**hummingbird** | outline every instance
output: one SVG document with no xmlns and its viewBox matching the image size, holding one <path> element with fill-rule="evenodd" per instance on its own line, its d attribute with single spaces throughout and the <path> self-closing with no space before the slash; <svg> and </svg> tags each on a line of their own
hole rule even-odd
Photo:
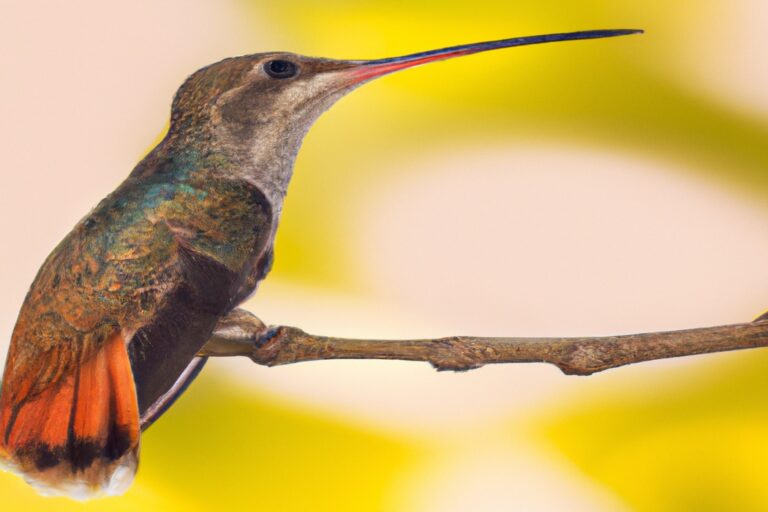
<svg viewBox="0 0 768 512">
<path fill-rule="evenodd" d="M 0 463 L 21 475 L 43 494 L 64 495 L 79 499 L 124 493 L 137 471 L 141 433 L 167 409 L 202 369 L 205 359 L 196 356 L 219 324 L 238 311 L 236 307 L 253 293 L 272 267 L 273 243 L 295 159 L 306 132 L 321 113 L 358 86 L 392 72 L 440 60 L 514 46 L 635 34 L 640 30 L 597 30 L 513 38 L 458 46 L 378 60 L 339 60 L 307 57 L 285 52 L 260 53 L 224 59 L 194 72 L 179 88 L 172 103 L 170 127 L 164 139 L 134 168 L 130 175 L 75 226 L 44 261 L 25 299 L 12 335 L 0 396 Z"/>
</svg>

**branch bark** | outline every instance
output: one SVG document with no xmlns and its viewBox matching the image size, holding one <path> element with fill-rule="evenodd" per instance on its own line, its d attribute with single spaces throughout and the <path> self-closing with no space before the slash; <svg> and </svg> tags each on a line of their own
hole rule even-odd
<svg viewBox="0 0 768 512">
<path fill-rule="evenodd" d="M 430 362 L 437 370 L 467 371 L 488 364 L 536 362 L 551 363 L 568 375 L 588 375 L 608 369 L 639 362 L 683 356 L 768 346 L 768 318 L 762 317 L 750 323 L 674 331 L 600 337 L 548 338 L 499 338 L 460 336 L 436 339 L 396 340 L 351 339 L 313 335 L 291 326 L 267 326 L 249 312 L 238 309 L 220 321 L 212 337 L 198 355 L 211 357 L 246 356 L 259 365 L 273 366 L 308 361 L 335 359 L 389 359 Z"/>
</svg>

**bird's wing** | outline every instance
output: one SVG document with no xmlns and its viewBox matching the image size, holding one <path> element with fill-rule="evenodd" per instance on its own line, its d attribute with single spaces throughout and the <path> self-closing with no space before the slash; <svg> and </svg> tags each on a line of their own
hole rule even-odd
<svg viewBox="0 0 768 512">
<path fill-rule="evenodd" d="M 265 229 L 271 222 L 269 211 L 252 190 L 233 185 L 203 198 L 194 186 L 174 194 L 142 189 L 126 199 L 126 192 L 107 199 L 60 244 L 42 266 L 23 305 L 11 341 L 0 400 L 0 457 L 42 490 L 84 497 L 99 492 L 120 493 L 135 473 L 139 440 L 139 414 L 169 389 L 211 333 L 218 318 L 234 305 L 228 304 L 252 258 L 266 244 Z M 144 202 L 148 194 L 163 200 Z"/>
<path fill-rule="evenodd" d="M 186 383 L 176 381 L 181 377 L 193 378 L 196 373 L 185 370 L 211 335 L 219 318 L 239 304 L 241 288 L 254 273 L 258 273 L 272 243 L 273 233 L 272 211 L 268 200 L 259 189 L 245 182 L 209 179 L 196 188 L 177 193 L 176 199 L 157 207 L 154 214 L 170 229 L 176 245 L 176 255 L 181 275 L 177 286 L 166 294 L 156 310 L 131 338 L 129 353 L 137 389 L 139 408 L 143 418 L 159 400 L 166 401 L 175 399 L 167 393 L 175 388 L 182 393 Z"/>
</svg>

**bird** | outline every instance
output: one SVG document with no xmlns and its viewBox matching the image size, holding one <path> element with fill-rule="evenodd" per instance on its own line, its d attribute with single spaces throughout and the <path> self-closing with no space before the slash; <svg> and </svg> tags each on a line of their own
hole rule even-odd
<svg viewBox="0 0 768 512">
<path fill-rule="evenodd" d="M 272 266 L 274 239 L 295 160 L 305 134 L 317 118 L 343 96 L 375 78 L 418 65 L 490 50 L 533 44 L 628 35 L 643 32 L 631 29 L 585 31 L 522 37 L 462 45 L 397 57 L 372 60 L 341 60 L 307 57 L 287 52 L 269 52 L 227 58 L 196 71 L 179 88 L 172 103 L 170 125 L 165 138 L 140 161 L 124 181 L 81 220 L 44 261 L 22 305 L 11 339 L 0 394 L 0 464 L 21 475 L 42 494 L 63 495 L 82 500 L 126 492 L 137 470 L 141 432 L 154 422 L 190 384 L 206 362 L 197 355 L 220 322 L 225 322 L 255 290 Z"/>
</svg>

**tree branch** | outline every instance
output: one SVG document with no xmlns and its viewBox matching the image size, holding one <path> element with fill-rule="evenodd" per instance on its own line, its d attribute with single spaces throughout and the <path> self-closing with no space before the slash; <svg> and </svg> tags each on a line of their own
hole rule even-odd
<svg viewBox="0 0 768 512">
<path fill-rule="evenodd" d="M 212 337 L 198 355 L 205 356 L 247 356 L 260 365 L 272 366 L 308 361 L 335 359 L 391 359 L 429 362 L 438 370 L 466 371 L 494 363 L 546 362 L 555 365 L 567 375 L 588 375 L 611 368 L 639 362 L 699 354 L 768 346 L 768 320 L 763 317 L 749 323 L 675 331 L 600 337 L 548 338 L 496 338 L 465 336 L 417 340 L 376 340 L 350 339 L 312 335 L 291 326 L 267 326 L 249 312 L 238 309 L 220 321 Z"/>
</svg>

